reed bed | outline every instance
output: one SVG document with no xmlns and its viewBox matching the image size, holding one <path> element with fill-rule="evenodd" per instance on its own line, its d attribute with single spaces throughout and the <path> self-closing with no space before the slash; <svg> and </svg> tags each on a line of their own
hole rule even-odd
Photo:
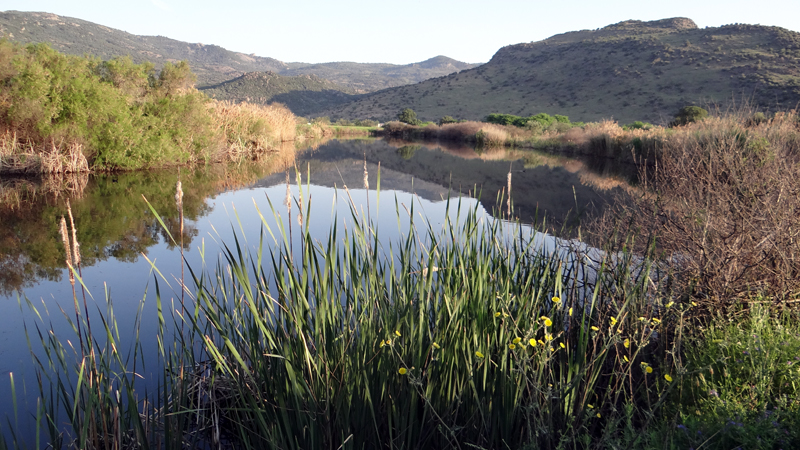
<svg viewBox="0 0 800 450">
<path fill-rule="evenodd" d="M 294 141 L 296 137 L 296 127 L 295 116 L 284 106 L 280 104 L 260 105 L 245 103 L 235 103 L 211 100 L 208 107 L 214 122 L 220 129 L 225 138 L 227 144 L 224 150 L 225 159 L 235 161 L 243 158 L 257 159 L 281 146 L 283 142 Z"/>
<path fill-rule="evenodd" d="M 413 126 L 398 122 L 390 122 L 384 125 L 381 134 L 395 138 L 437 140 L 471 143 L 483 147 L 492 147 L 509 145 L 512 141 L 512 137 L 518 132 L 511 127 L 481 122 L 468 122 L 445 124 L 441 126 L 430 124 L 423 126 Z"/>
<path fill-rule="evenodd" d="M 477 210 L 466 210 L 439 230 L 396 205 L 398 220 L 410 220 L 410 232 L 397 242 L 383 242 L 374 225 L 351 205 L 351 225 L 345 230 L 334 226 L 323 240 L 310 235 L 310 200 L 301 196 L 292 200 L 301 211 L 296 225 L 274 229 L 264 219 L 260 244 L 252 252 L 243 247 L 244 235 L 223 246 L 219 260 L 186 270 L 194 288 L 181 288 L 186 304 L 162 298 L 166 278 L 155 282 L 159 326 L 157 364 L 139 341 L 121 342 L 111 299 L 107 297 L 101 322 L 90 323 L 81 291 L 80 265 L 70 262 L 75 281 L 75 312 L 63 312 L 77 336 L 56 336 L 48 327 L 47 311 L 27 302 L 43 320 L 29 338 L 42 344 L 48 359 L 37 359 L 41 383 L 39 421 L 53 447 L 88 448 L 176 448 L 206 446 L 217 448 L 428 448 L 499 447 L 588 448 L 595 442 L 623 442 L 625 425 L 649 423 L 686 370 L 675 355 L 680 345 L 672 326 L 692 305 L 663 302 L 666 278 L 648 259 L 621 252 L 568 253 L 564 247 L 547 247 L 517 224 L 480 218 Z M 154 372 L 159 385 L 143 387 L 137 376 Z M 457 200 L 448 207 L 462 209 Z"/>
</svg>

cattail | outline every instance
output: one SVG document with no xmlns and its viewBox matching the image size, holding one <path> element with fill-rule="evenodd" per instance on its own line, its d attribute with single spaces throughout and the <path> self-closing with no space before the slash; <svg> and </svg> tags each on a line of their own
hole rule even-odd
<svg viewBox="0 0 800 450">
<path fill-rule="evenodd" d="M 303 222 L 303 202 L 302 189 L 301 191 L 301 195 L 298 196 L 298 206 L 299 210 L 297 218 L 298 223 L 302 228 Z M 302 174 L 298 173 L 298 183 L 301 188 L 302 186 Z"/>
<path fill-rule="evenodd" d="M 61 235 L 62 241 L 64 245 L 66 256 L 65 260 L 67 267 L 69 270 L 70 283 L 74 286 L 74 275 L 72 269 L 72 257 L 71 255 L 69 235 L 65 218 L 62 216 L 60 223 L 59 231 Z"/>
<path fill-rule="evenodd" d="M 508 195 L 507 202 L 507 214 L 510 218 L 511 214 L 511 184 L 512 174 L 510 170 L 507 175 L 507 197 Z"/>
<path fill-rule="evenodd" d="M 291 193 L 290 184 L 289 173 L 287 169 L 286 176 L 286 194 L 284 204 L 286 205 L 288 212 L 289 218 L 291 215 Z"/>
<path fill-rule="evenodd" d="M 72 232 L 72 258 L 74 262 L 75 266 L 80 267 L 81 262 L 81 258 L 77 236 L 76 228 L 74 224 L 74 221 L 69 200 L 67 200 L 67 208 L 70 221 L 70 225 Z"/>
<path fill-rule="evenodd" d="M 176 189 L 175 200 L 178 211 L 181 211 L 183 206 L 183 196 L 182 185 L 181 181 L 177 181 L 176 185 Z"/>
<path fill-rule="evenodd" d="M 364 161 L 364 177 L 363 181 L 364 187 L 365 190 L 369 190 L 369 183 L 368 176 L 367 163 L 365 159 Z"/>
</svg>

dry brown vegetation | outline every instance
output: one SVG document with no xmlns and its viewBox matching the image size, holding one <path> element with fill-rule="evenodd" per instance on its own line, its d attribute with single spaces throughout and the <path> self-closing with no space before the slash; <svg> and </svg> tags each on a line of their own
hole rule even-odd
<svg viewBox="0 0 800 450">
<path fill-rule="evenodd" d="M 770 120 L 753 120 L 753 114 L 742 112 L 715 117 L 679 128 L 647 134 L 658 153 L 655 166 L 641 176 L 644 194 L 634 199 L 633 203 L 616 209 L 614 219 L 641 233 L 657 236 L 657 245 L 663 250 L 665 257 L 677 271 L 676 279 L 685 284 L 696 297 L 704 298 L 716 305 L 740 298 L 766 295 L 777 300 L 800 294 L 800 154 L 800 119 L 795 113 L 777 114 Z M 613 142 L 616 138 L 609 133 L 607 137 Z"/>
<path fill-rule="evenodd" d="M 215 158 L 219 160 L 238 160 L 243 158 L 258 159 L 268 152 L 272 152 L 280 148 L 283 142 L 294 141 L 296 137 L 296 125 L 295 116 L 282 104 L 261 105 L 215 101 L 211 100 L 208 105 L 214 122 L 220 129 L 225 138 L 226 144 Z"/>
<path fill-rule="evenodd" d="M 425 126 L 416 126 L 394 121 L 384 125 L 382 133 L 393 138 L 410 139 L 443 140 L 458 142 L 466 142 L 489 147 L 509 145 L 526 132 L 516 127 L 499 125 L 474 121 L 446 124 L 439 126 L 431 123 Z"/>
</svg>

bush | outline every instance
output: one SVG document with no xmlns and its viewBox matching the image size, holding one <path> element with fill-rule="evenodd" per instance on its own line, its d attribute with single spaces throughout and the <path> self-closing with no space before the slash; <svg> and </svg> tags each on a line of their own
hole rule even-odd
<svg viewBox="0 0 800 450">
<path fill-rule="evenodd" d="M 708 116 L 708 111 L 698 106 L 684 106 L 676 115 L 670 126 L 674 127 L 677 126 L 688 125 L 686 124 L 697 122 L 702 120 Z"/>
<path fill-rule="evenodd" d="M 418 120 L 415 112 L 411 108 L 407 108 L 403 110 L 398 114 L 398 120 L 401 122 L 412 125 L 419 125 L 420 121 Z"/>
</svg>

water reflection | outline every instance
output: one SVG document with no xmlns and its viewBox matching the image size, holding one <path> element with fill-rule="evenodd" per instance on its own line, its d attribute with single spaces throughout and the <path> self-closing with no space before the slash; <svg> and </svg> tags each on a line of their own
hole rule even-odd
<svg viewBox="0 0 800 450">
<path fill-rule="evenodd" d="M 134 262 L 153 246 L 163 245 L 170 250 L 173 245 L 144 202 L 143 196 L 161 213 L 169 233 L 176 234 L 179 222 L 173 199 L 175 182 L 180 178 L 185 193 L 184 211 L 188 221 L 183 246 L 190 248 L 198 231 L 193 223 L 211 212 L 209 199 L 228 190 L 263 188 L 284 183 L 285 174 L 268 175 L 293 161 L 284 159 L 277 164 L 245 164 L 165 171 L 94 175 L 77 174 L 62 178 L 0 178 L 0 295 L 10 297 L 17 291 L 28 289 L 40 281 L 59 281 L 64 267 L 64 252 L 58 238 L 57 223 L 66 212 L 67 199 L 71 202 L 85 267 L 104 261 Z M 365 160 L 371 188 L 377 187 L 380 167 L 380 189 L 414 193 L 422 199 L 440 201 L 459 193 L 477 198 L 490 213 L 506 217 L 507 203 L 499 197 L 506 193 L 508 172 L 512 175 L 513 216 L 527 223 L 546 218 L 550 226 L 574 225 L 581 219 L 598 213 L 618 192 L 631 189 L 621 172 L 603 161 L 597 162 L 533 152 L 501 148 L 478 151 L 464 144 L 413 142 L 394 140 L 346 140 L 317 143 L 299 153 L 293 164 L 315 184 L 321 186 L 359 188 L 363 186 Z"/>
</svg>

